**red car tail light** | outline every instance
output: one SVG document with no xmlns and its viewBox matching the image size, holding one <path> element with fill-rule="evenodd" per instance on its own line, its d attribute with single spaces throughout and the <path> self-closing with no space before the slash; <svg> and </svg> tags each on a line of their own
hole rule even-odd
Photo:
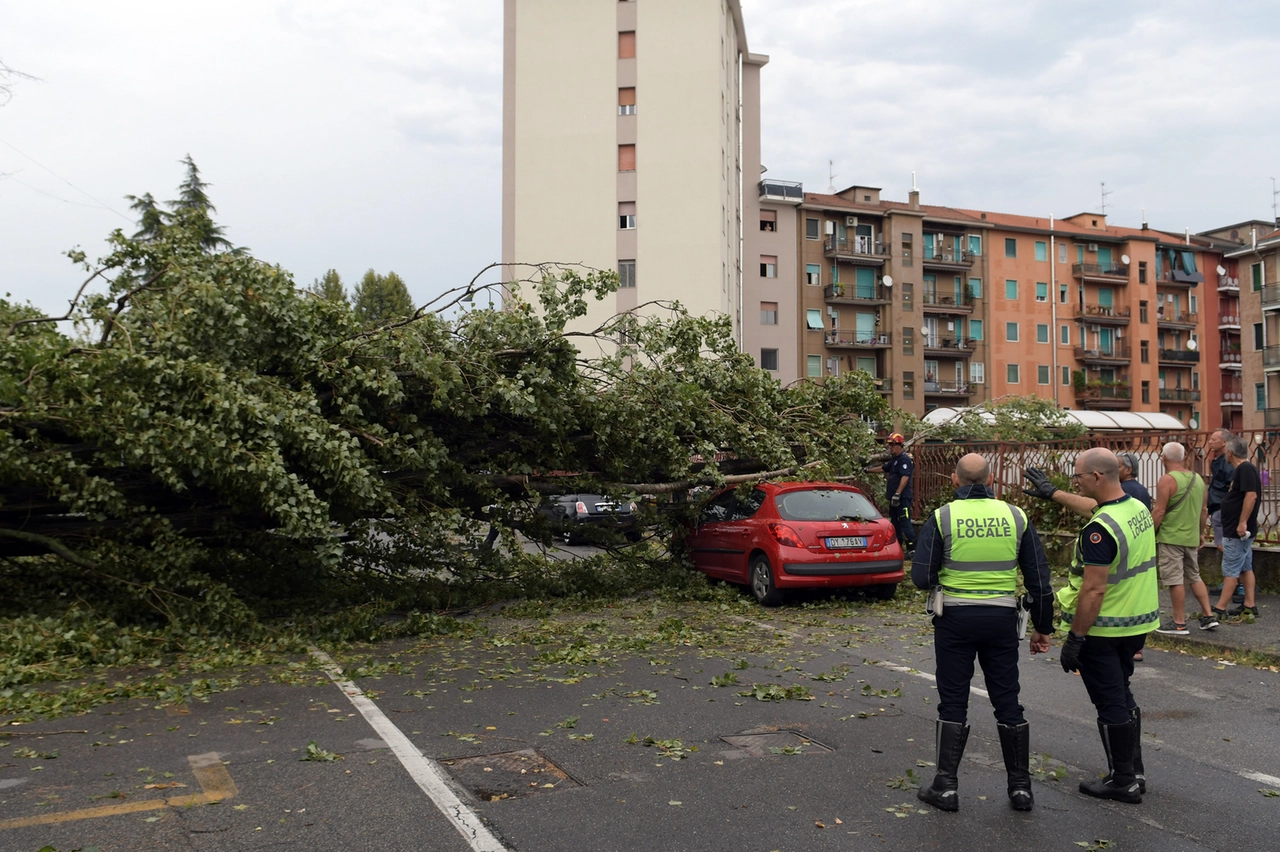
<svg viewBox="0 0 1280 852">
<path fill-rule="evenodd" d="M 799 548 L 804 547 L 797 533 L 790 526 L 780 523 L 769 523 L 769 530 L 774 539 L 784 546 Z"/>
</svg>

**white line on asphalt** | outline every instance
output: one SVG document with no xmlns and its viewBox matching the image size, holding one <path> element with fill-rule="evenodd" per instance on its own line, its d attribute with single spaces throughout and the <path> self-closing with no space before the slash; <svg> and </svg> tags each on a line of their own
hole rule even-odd
<svg viewBox="0 0 1280 852">
<path fill-rule="evenodd" d="M 352 681 L 346 679 L 342 671 L 326 653 L 314 648 L 310 653 L 319 662 L 326 673 L 345 694 L 378 735 L 390 748 L 418 785 L 452 824 L 475 852 L 509 852 L 485 827 L 477 814 L 458 798 L 448 785 L 446 773 L 436 762 L 425 757 L 412 743 Z"/>
<path fill-rule="evenodd" d="M 1239 774 L 1245 778 L 1256 782 L 1269 784 L 1274 786 L 1280 788 L 1280 779 L 1275 776 L 1249 771 L 1240 771 Z"/>
</svg>

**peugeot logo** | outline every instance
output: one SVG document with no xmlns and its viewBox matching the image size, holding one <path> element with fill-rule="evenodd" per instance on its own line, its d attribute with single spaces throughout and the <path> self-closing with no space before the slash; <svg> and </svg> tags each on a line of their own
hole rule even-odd
<svg viewBox="0 0 1280 852">
<path fill-rule="evenodd" d="M 846 529 L 850 528 L 849 527 L 848 523 L 842 523 L 842 528 Z"/>
</svg>

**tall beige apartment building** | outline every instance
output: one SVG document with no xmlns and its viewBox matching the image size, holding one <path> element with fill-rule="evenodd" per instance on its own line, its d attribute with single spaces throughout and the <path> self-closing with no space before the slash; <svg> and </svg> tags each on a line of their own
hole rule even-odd
<svg viewBox="0 0 1280 852">
<path fill-rule="evenodd" d="M 618 271 L 623 286 L 611 300 L 594 304 L 575 329 L 590 329 L 614 314 L 657 302 L 678 301 L 694 315 L 722 314 L 731 317 L 741 346 L 744 242 L 754 242 L 757 232 L 744 233 L 744 221 L 754 222 L 758 212 L 759 148 L 759 72 L 768 57 L 749 54 L 739 0 L 505 0 L 502 256 L 508 280 L 524 278 L 534 263 L 565 262 Z"/>
</svg>

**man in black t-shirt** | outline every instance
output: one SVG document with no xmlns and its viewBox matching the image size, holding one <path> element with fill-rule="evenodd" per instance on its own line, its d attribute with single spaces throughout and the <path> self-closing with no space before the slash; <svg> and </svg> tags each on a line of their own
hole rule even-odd
<svg viewBox="0 0 1280 852">
<path fill-rule="evenodd" d="M 1248 447 L 1242 438 L 1232 437 L 1225 442 L 1224 456 L 1234 469 L 1234 476 L 1220 507 L 1224 546 L 1222 563 L 1223 587 L 1214 615 L 1220 619 L 1228 615 L 1237 616 L 1247 611 L 1257 618 L 1258 612 L 1255 599 L 1255 579 L 1252 566 L 1252 545 L 1257 529 L 1257 517 L 1261 500 L 1261 481 L 1257 468 L 1247 460 Z M 1225 609 L 1238 582 L 1244 586 L 1245 598 L 1243 605 L 1229 610 Z"/>
</svg>

